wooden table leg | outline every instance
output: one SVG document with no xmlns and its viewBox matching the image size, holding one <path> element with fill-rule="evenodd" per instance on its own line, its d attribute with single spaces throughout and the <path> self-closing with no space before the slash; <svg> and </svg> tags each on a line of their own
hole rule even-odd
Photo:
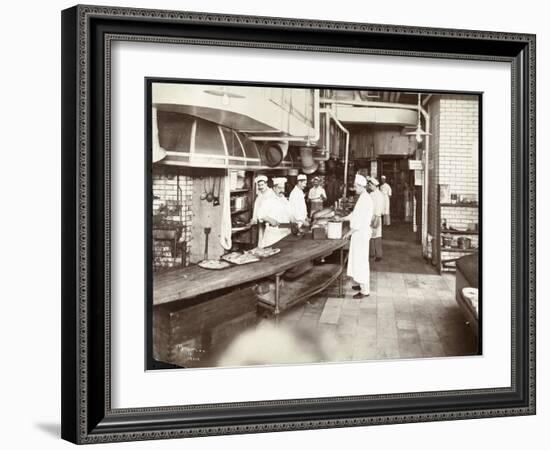
<svg viewBox="0 0 550 450">
<path fill-rule="evenodd" d="M 344 250 L 342 247 L 340 250 L 340 267 L 341 273 L 339 279 L 339 297 L 342 298 L 344 297 Z"/>
<path fill-rule="evenodd" d="M 278 317 L 280 313 L 280 304 L 279 306 L 280 298 L 280 278 L 282 274 L 283 273 L 277 273 L 275 279 L 275 309 L 274 311 L 276 322 L 278 322 Z"/>
</svg>

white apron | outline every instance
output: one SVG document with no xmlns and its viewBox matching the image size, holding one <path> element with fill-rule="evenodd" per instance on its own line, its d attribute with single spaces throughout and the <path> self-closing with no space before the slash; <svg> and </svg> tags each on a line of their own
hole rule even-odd
<svg viewBox="0 0 550 450">
<path fill-rule="evenodd" d="M 385 203 L 383 194 L 381 193 L 379 189 L 375 189 L 374 191 L 369 194 L 371 198 L 373 203 L 373 216 L 377 216 L 381 218 L 378 221 L 378 225 L 376 228 L 372 227 L 372 232 L 371 239 L 378 238 L 382 237 L 382 216 L 384 212 Z"/>
<path fill-rule="evenodd" d="M 266 223 L 265 228 L 262 235 L 261 235 L 258 243 L 258 247 L 263 248 L 269 247 L 282 239 L 291 233 L 291 230 L 288 228 L 282 228 L 274 227 Z"/>
<path fill-rule="evenodd" d="M 323 209 L 324 202 L 323 198 L 327 198 L 325 190 L 321 185 L 317 187 L 311 187 L 308 193 L 308 198 L 310 202 L 310 212 L 311 216 L 315 212 Z"/>
<path fill-rule="evenodd" d="M 263 221 L 269 218 L 273 219 L 279 223 L 289 224 L 291 221 L 292 214 L 290 205 L 287 199 L 283 196 L 279 196 L 273 195 L 266 199 L 262 204 L 258 212 L 258 220 Z M 291 228 L 284 228 L 274 227 L 265 222 L 265 228 L 263 234 L 259 237 L 258 247 L 263 248 L 271 246 L 291 233 Z"/>
<path fill-rule="evenodd" d="M 263 193 L 258 192 L 258 194 L 255 200 L 252 221 L 254 224 L 258 223 L 258 216 L 261 210 L 263 205 L 267 200 L 276 196 L 274 192 L 271 188 L 267 188 Z M 263 240 L 264 228 L 261 224 L 258 228 L 258 246 Z"/>
<path fill-rule="evenodd" d="M 392 190 L 389 184 L 385 183 L 381 185 L 380 185 L 379 189 L 382 194 L 383 194 L 384 200 L 384 207 L 383 214 L 385 215 L 389 215 L 390 213 L 390 198 L 392 195 Z"/>
<path fill-rule="evenodd" d="M 351 230 L 356 230 L 351 233 L 349 254 L 347 270 L 347 275 L 351 277 L 358 283 L 366 285 L 368 291 L 370 278 L 369 253 L 369 242 L 371 235 L 371 224 L 373 209 L 372 199 L 368 193 L 365 192 L 360 195 L 358 200 L 351 215 L 350 226 Z"/>
<path fill-rule="evenodd" d="M 304 192 L 296 185 L 291 192 L 289 197 L 289 201 L 291 208 L 294 221 L 304 223 L 307 218 L 307 209 Z"/>
</svg>

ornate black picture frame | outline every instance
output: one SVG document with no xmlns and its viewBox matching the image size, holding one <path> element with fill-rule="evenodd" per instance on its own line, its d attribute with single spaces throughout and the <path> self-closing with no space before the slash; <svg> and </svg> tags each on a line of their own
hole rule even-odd
<svg viewBox="0 0 550 450">
<path fill-rule="evenodd" d="M 62 438 L 79 444 L 90 443 L 322 428 L 535 414 L 535 35 L 524 34 L 317 21 L 89 6 L 76 6 L 62 12 L 62 388 Z M 512 134 L 512 299 L 511 386 L 486 389 L 339 397 L 128 409 L 113 409 L 111 405 L 111 347 L 110 185 L 111 181 L 110 158 L 110 52 L 113 41 L 133 41 L 294 50 L 440 58 L 459 60 L 501 61 L 511 64 Z"/>
</svg>

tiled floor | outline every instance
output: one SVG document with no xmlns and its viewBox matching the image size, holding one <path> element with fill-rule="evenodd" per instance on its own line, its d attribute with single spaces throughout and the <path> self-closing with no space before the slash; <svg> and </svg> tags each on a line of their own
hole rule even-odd
<svg viewBox="0 0 550 450">
<path fill-rule="evenodd" d="M 308 301 L 281 314 L 278 318 L 259 316 L 258 322 L 243 329 L 232 339 L 219 338 L 220 330 L 204 330 L 217 338 L 202 339 L 201 344 L 218 342 L 218 347 L 212 344 L 193 365 L 202 367 L 349 361 L 476 355 L 476 342 L 454 298 L 455 274 L 439 275 L 431 265 L 425 262 L 415 236 L 407 225 L 393 225 L 384 231 L 383 245 L 384 257 L 380 262 L 371 261 L 371 295 L 360 300 L 354 299 L 351 280 L 346 280 L 343 298 L 338 297 L 338 286 L 334 285 Z"/>
<path fill-rule="evenodd" d="M 309 340 L 319 343 L 318 351 L 323 361 L 368 360 L 472 355 L 476 353 L 474 335 L 466 324 L 454 297 L 454 274 L 438 275 L 433 268 L 422 259 L 419 246 L 413 242 L 383 240 L 384 258 L 379 262 L 371 261 L 371 295 L 360 300 L 352 299 L 351 279 L 345 282 L 345 298 L 338 298 L 336 287 L 329 288 L 320 295 L 311 299 L 305 304 L 288 311 L 279 318 L 279 325 L 289 330 L 305 332 Z"/>
</svg>

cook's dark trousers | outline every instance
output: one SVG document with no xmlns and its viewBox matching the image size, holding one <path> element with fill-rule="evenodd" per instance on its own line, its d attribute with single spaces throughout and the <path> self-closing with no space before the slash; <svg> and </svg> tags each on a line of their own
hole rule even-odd
<svg viewBox="0 0 550 450">
<path fill-rule="evenodd" d="M 372 238 L 371 237 L 369 246 L 370 248 L 369 253 L 371 257 L 377 257 L 382 258 L 382 239 L 383 238 L 380 237 L 376 238 Z"/>
</svg>

